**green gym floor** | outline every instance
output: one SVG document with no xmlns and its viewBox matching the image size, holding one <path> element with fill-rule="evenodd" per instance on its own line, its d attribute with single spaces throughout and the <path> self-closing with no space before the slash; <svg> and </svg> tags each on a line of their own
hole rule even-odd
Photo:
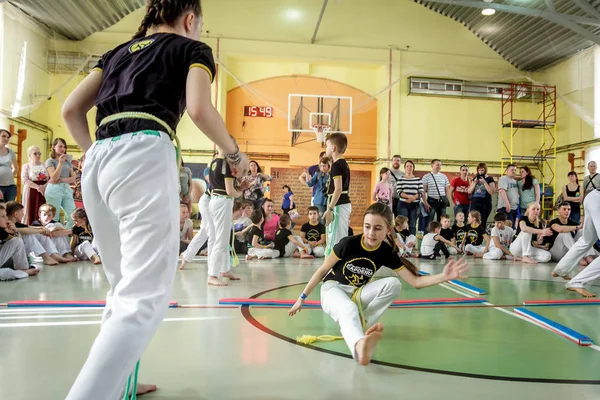
<svg viewBox="0 0 600 400">
<path fill-rule="evenodd" d="M 171 309 L 141 361 L 140 378 L 142 382 L 158 384 L 159 390 L 143 399 L 210 400 L 238 399 L 251 400 L 301 399 L 441 399 L 448 400 L 469 398 L 496 399 L 600 399 L 600 347 L 583 347 L 515 316 L 511 311 L 524 300 L 578 298 L 576 294 L 565 290 L 563 281 L 549 277 L 554 264 L 527 266 L 510 262 L 470 261 L 471 269 L 467 283 L 486 290 L 489 305 L 390 309 L 381 320 L 385 327 L 384 337 L 375 351 L 373 364 L 362 368 L 352 360 L 344 341 L 319 342 L 309 346 L 297 345 L 294 338 L 301 335 L 340 335 L 337 325 L 319 309 L 306 309 L 291 319 L 284 308 L 218 307 L 219 299 L 229 297 L 249 297 L 287 299 L 297 298 L 304 284 L 319 265 L 319 261 L 287 259 L 243 262 L 234 271 L 243 279 L 223 288 L 206 287 L 206 261 L 198 261 L 177 274 L 172 299 L 183 305 L 194 305 L 198 307 Z M 63 399 L 76 376 L 99 329 L 101 309 L 28 309 L 0 308 L 0 399 Z M 102 269 L 86 262 L 47 268 L 37 277 L 19 281 L 0 283 L 0 303 L 15 300 L 102 300 L 108 287 Z M 533 311 L 588 336 L 600 345 L 600 306 L 536 307 Z M 445 285 L 418 291 L 404 283 L 400 299 L 417 299 L 467 296 L 461 291 Z M 440 272 L 444 263 L 418 260 L 419 269 L 430 272 Z M 600 286 L 591 286 L 590 290 L 600 295 Z M 310 298 L 318 299 L 318 289 Z"/>
</svg>

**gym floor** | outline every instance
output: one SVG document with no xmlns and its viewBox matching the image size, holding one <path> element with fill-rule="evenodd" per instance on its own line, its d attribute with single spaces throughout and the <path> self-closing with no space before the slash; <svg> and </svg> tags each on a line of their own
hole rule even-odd
<svg viewBox="0 0 600 400">
<path fill-rule="evenodd" d="M 197 307 L 171 309 L 141 361 L 140 381 L 159 385 L 158 392 L 142 397 L 148 399 L 206 400 L 241 399 L 397 399 L 463 399 L 467 397 L 491 399 L 563 398 L 600 399 L 600 347 L 583 347 L 512 315 L 512 310 L 524 300 L 579 298 L 577 294 L 565 290 L 564 281 L 549 277 L 554 264 L 527 266 L 510 262 L 470 260 L 471 269 L 467 283 L 486 290 L 488 302 L 495 306 L 468 306 L 390 309 L 380 321 L 385 325 L 384 339 L 378 344 L 372 365 L 361 367 L 351 359 L 344 341 L 320 342 L 305 346 L 294 344 L 299 335 L 340 335 L 336 324 L 319 309 L 306 309 L 293 318 L 288 317 L 285 308 L 228 307 L 218 306 L 219 299 L 229 297 L 247 297 L 295 299 L 319 264 L 318 260 L 286 259 L 244 262 L 233 271 L 243 279 L 222 288 L 206 287 L 206 261 L 200 260 L 177 272 L 172 300 Z M 0 399 L 63 399 L 74 380 L 98 331 L 102 309 L 36 309 L 0 308 L 0 332 L 2 355 L 0 386 Z M 107 283 L 101 267 L 82 262 L 47 268 L 36 278 L 0 283 L 0 303 L 16 300 L 102 300 L 107 290 Z M 571 306 L 535 308 L 535 312 L 586 335 L 600 344 L 600 306 Z M 445 285 L 418 291 L 404 283 L 400 299 L 459 297 L 466 296 Z M 443 261 L 416 261 L 420 269 L 429 272 L 441 272 Z M 600 286 L 590 286 L 591 292 L 600 293 Z M 318 289 L 310 298 L 318 300 Z"/>
</svg>

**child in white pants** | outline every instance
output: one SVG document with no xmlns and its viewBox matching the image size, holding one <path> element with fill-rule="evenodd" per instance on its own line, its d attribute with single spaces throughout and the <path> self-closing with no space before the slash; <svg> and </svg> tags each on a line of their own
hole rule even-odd
<svg viewBox="0 0 600 400">
<path fill-rule="evenodd" d="M 369 364 L 377 342 L 382 338 L 383 325 L 377 322 L 401 291 L 401 282 L 395 277 L 371 280 L 376 271 L 384 266 L 393 270 L 404 280 L 415 288 L 422 288 L 458 278 L 464 278 L 463 274 L 468 268 L 465 260 L 448 262 L 442 274 L 424 276 L 420 276 L 416 267 L 406 260 L 398 256 L 394 243 L 393 213 L 386 204 L 376 203 L 367 208 L 363 222 L 363 234 L 344 238 L 334 248 L 321 267 L 315 272 L 299 298 L 289 312 L 291 317 L 302 308 L 305 300 L 324 278 L 324 282 L 321 287 L 321 305 L 324 312 L 340 325 L 340 329 L 354 359 L 361 365 Z"/>
<path fill-rule="evenodd" d="M 416 244 L 416 236 L 411 234 L 408 228 L 408 217 L 400 215 L 396 217 L 395 221 L 395 230 L 398 248 L 399 248 L 402 256 L 411 257 L 414 247 Z"/>
<path fill-rule="evenodd" d="M 506 226 L 506 221 L 507 217 L 505 213 L 497 213 L 494 218 L 495 226 L 492 230 L 491 235 L 491 239 L 488 251 L 483 255 L 483 259 L 493 260 L 508 259 L 516 259 L 511 253 L 509 249 L 514 237 L 514 232 L 512 228 Z"/>
<path fill-rule="evenodd" d="M 236 176 L 242 176 L 247 172 L 248 162 L 228 133 L 223 120 L 211 103 L 210 86 L 216 71 L 210 47 L 199 41 L 202 23 L 200 0 L 180 1 L 149 0 L 140 28 L 132 40 L 104 54 L 96 66 L 65 101 L 62 112 L 66 127 L 87 157 L 82 177 L 83 201 L 95 232 L 98 249 L 105 262 L 104 267 L 110 286 L 100 332 L 78 377 L 67 396 L 67 400 L 101 400 L 122 398 L 127 379 L 167 313 L 173 280 L 178 260 L 179 156 L 172 142 L 176 137 L 175 130 L 186 109 L 192 120 L 208 138 L 225 151 Z M 96 105 L 97 141 L 92 145 L 86 115 Z M 157 388 L 139 385 L 138 392 L 149 392 Z"/>
<path fill-rule="evenodd" d="M 481 214 L 477 211 L 471 211 L 468 215 L 467 224 L 465 228 L 465 233 L 461 247 L 467 255 L 471 254 L 476 258 L 482 258 L 484 254 L 488 251 L 490 240 L 489 236 L 488 236 L 484 225 L 481 220 Z"/>
<path fill-rule="evenodd" d="M 98 253 L 98 249 L 95 245 L 93 232 L 85 210 L 81 208 L 77 208 L 72 214 L 71 217 L 74 223 L 74 226 L 72 230 L 71 247 L 74 255 L 76 256 L 78 260 L 89 260 L 94 264 L 101 264 L 102 262 Z"/>
<path fill-rule="evenodd" d="M 256 210 L 252 213 L 250 218 L 253 224 L 251 229 L 249 230 L 247 239 L 248 245 L 248 251 L 246 256 L 246 260 L 272 258 L 278 258 L 280 254 L 279 250 L 274 250 L 275 244 L 272 242 L 267 245 L 263 245 L 264 239 L 264 233 L 260 227 L 264 220 L 263 212 L 260 210 Z"/>
<path fill-rule="evenodd" d="M 308 254 L 311 254 L 315 257 L 322 258 L 325 254 L 326 232 L 326 228 L 320 221 L 319 208 L 315 206 L 310 206 L 308 209 L 308 215 L 309 221 L 301 226 L 300 235 L 303 242 L 307 245 L 309 250 Z"/>
<path fill-rule="evenodd" d="M 67 229 L 59 222 L 54 221 L 56 210 L 51 204 L 42 204 L 39 209 L 39 216 L 38 220 L 33 221 L 31 225 L 33 227 L 45 227 L 51 234 L 51 239 L 59 255 L 72 261 L 77 261 L 76 257 L 72 254 L 69 237 L 73 234 L 71 229 Z"/>
<path fill-rule="evenodd" d="M 39 274 L 40 269 L 29 265 L 24 243 L 20 237 L 14 237 L 18 232 L 15 226 L 9 222 L 4 204 L 0 204 L 0 281 L 5 281 L 25 278 Z"/>
<path fill-rule="evenodd" d="M 274 242 L 275 248 L 279 253 L 279 257 L 283 257 L 287 258 L 292 257 L 296 258 L 299 257 L 305 259 L 311 259 L 315 257 L 310 254 L 312 249 L 309 245 L 304 243 L 301 237 L 293 234 L 291 230 L 292 226 L 292 221 L 290 216 L 284 213 L 279 220 L 279 228 L 276 233 Z"/>
<path fill-rule="evenodd" d="M 510 246 L 510 252 L 516 257 L 521 257 L 521 261 L 525 263 L 535 264 L 539 262 L 545 263 L 550 261 L 551 255 L 549 251 L 540 247 L 544 236 L 552 236 L 552 229 L 542 227 L 539 219 L 540 207 L 539 203 L 532 202 L 528 206 L 525 215 L 520 219 L 516 238 Z"/>
<path fill-rule="evenodd" d="M 327 248 L 325 253 L 328 257 L 333 248 L 340 240 L 348 235 L 349 225 L 352 207 L 349 195 L 350 183 L 350 169 L 347 162 L 343 157 L 347 147 L 347 138 L 345 134 L 339 133 L 329 134 L 326 140 L 326 155 L 334 160 L 331 169 L 330 178 L 327 184 L 328 201 L 327 205 L 327 209 L 323 216 L 327 230 Z"/>
<path fill-rule="evenodd" d="M 6 211 L 10 222 L 16 226 L 25 245 L 27 254 L 33 253 L 36 257 L 41 257 L 45 265 L 56 265 L 59 263 L 67 263 L 75 260 L 73 257 L 66 258 L 61 256 L 59 252 L 51 238 L 51 233 L 46 227 L 31 227 L 20 222 L 24 218 L 25 212 L 25 207 L 21 204 L 14 201 L 6 203 Z"/>
<path fill-rule="evenodd" d="M 582 235 L 561 260 L 555 268 L 552 274 L 554 276 L 560 276 L 568 280 L 568 274 L 577 266 L 577 262 L 592 248 L 600 236 L 600 190 L 597 189 L 592 191 L 585 196 L 584 203 L 585 217 L 582 231 Z M 567 283 L 567 290 L 575 291 L 587 298 L 596 296 L 584 288 L 584 285 L 591 282 L 600 277 L 600 258 L 596 258 L 584 269 Z"/>
</svg>

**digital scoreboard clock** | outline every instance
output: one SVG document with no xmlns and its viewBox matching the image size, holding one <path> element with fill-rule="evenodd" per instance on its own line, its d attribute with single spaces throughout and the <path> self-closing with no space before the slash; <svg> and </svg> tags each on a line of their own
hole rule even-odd
<svg viewBox="0 0 600 400">
<path fill-rule="evenodd" d="M 244 109 L 244 116 L 249 117 L 258 117 L 271 118 L 273 117 L 272 108 L 273 107 L 267 106 L 245 106 Z"/>
</svg>

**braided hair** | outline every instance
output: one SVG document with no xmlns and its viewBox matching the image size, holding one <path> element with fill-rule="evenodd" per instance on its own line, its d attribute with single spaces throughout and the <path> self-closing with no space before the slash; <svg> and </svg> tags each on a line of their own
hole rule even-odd
<svg viewBox="0 0 600 400">
<path fill-rule="evenodd" d="M 197 16 L 202 16 L 201 1 L 199 0 L 147 0 L 146 13 L 137 32 L 133 37 L 133 39 L 137 39 L 145 37 L 149 28 L 160 25 L 165 24 L 172 26 L 176 20 L 187 12 L 192 11 Z"/>
<path fill-rule="evenodd" d="M 392 247 L 394 252 L 397 253 L 399 250 L 396 244 L 394 234 L 395 234 L 394 227 L 394 223 L 393 214 L 389 206 L 382 203 L 377 202 L 372 204 L 365 212 L 364 216 L 369 214 L 381 216 L 385 220 L 388 230 L 386 236 L 386 240 Z M 415 276 L 419 276 L 419 272 L 417 267 L 405 258 L 400 255 L 400 259 L 403 265 Z"/>
</svg>

